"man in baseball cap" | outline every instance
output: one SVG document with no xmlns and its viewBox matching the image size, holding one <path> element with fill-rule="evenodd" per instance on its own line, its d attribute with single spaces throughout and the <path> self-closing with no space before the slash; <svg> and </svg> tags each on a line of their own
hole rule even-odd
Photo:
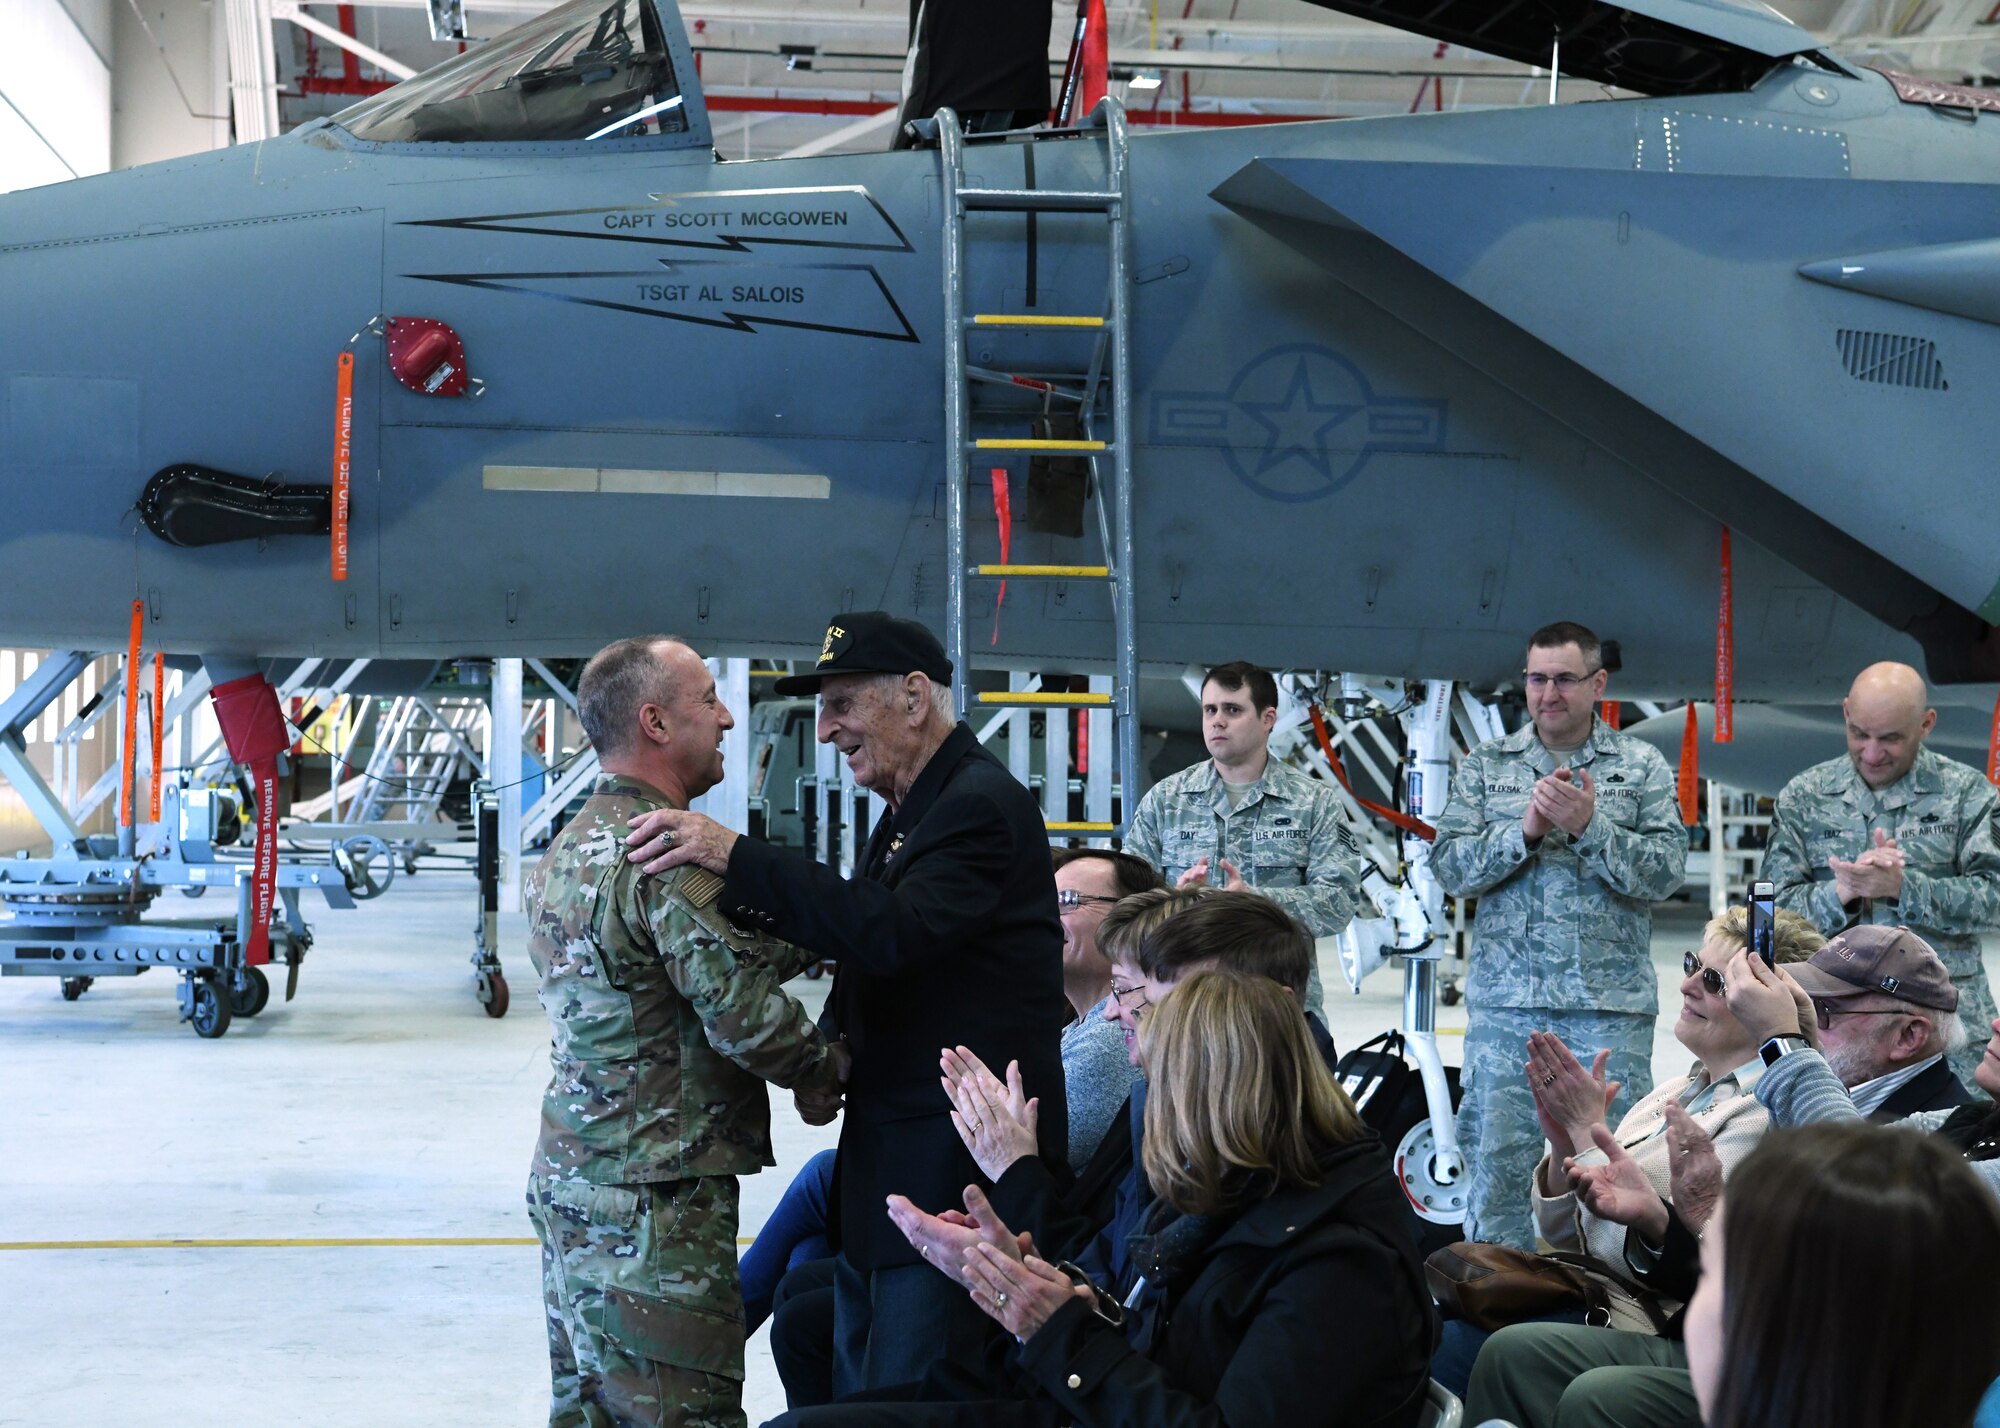
<svg viewBox="0 0 2000 1428">
<path fill-rule="evenodd" d="M 849 879 L 803 852 L 744 838 L 697 814 L 664 809 L 633 821 L 629 856 L 654 874 L 692 861 L 724 878 L 717 904 L 728 918 L 839 962 L 825 1021 L 852 1047 L 853 1064 L 833 1186 L 834 1390 L 838 1396 L 920 1379 L 933 1360 L 976 1361 L 996 1328 L 954 1282 L 923 1262 L 886 1215 L 887 1196 L 900 1193 L 932 1215 L 958 1207 L 967 1184 L 986 1184 L 956 1131 L 938 1074 L 941 1048 L 968 1047 L 990 1067 L 1018 1062 L 1026 1093 L 1039 1099 L 1038 1147 L 1052 1171 L 1066 1170 L 1067 1134 L 1060 1031 L 1070 1012 L 1063 985 L 1062 932 L 1047 832 L 1037 801 L 955 716 L 950 685 L 955 671 L 936 636 L 916 622 L 875 611 L 840 613 L 829 619 L 811 670 L 776 682 L 779 694 L 818 694 L 817 738 L 844 755 L 853 782 L 882 796 L 889 806 Z"/>
<path fill-rule="evenodd" d="M 1847 1088 L 1856 1109 L 1878 1121 L 1893 1121 L 1918 1111 L 1957 1107 L 1973 1099 L 1944 1059 L 1965 1044 L 1966 1033 L 1957 1014 L 1959 994 L 1947 969 L 1931 947 L 1905 926 L 1857 925 L 1827 941 L 1807 962 L 1789 968 L 1794 980 L 1810 995 L 1815 1011 L 1822 1055 Z"/>
</svg>

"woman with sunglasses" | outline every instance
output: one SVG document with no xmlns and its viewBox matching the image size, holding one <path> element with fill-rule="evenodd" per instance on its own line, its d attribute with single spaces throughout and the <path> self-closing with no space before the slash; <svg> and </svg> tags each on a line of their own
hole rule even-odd
<svg viewBox="0 0 2000 1428">
<path fill-rule="evenodd" d="M 1763 1068 L 1758 1038 L 1729 1011 L 1721 970 L 1749 944 L 1748 908 L 1736 905 L 1708 924 L 1701 947 L 1684 953 L 1681 1008 L 1673 1035 L 1697 1059 L 1686 1075 L 1664 1082 L 1627 1114 L 1612 1135 L 1664 1199 L 1670 1199 L 1665 1107 L 1678 1103 L 1711 1139 L 1725 1175 L 1764 1135 L 1769 1117 L 1750 1091 Z M 1557 1038 L 1540 1034 L 1530 1040 L 1527 1076 L 1550 1151 L 1536 1170 L 1532 1197 L 1540 1235 L 1557 1249 L 1588 1253 L 1615 1266 L 1624 1263 L 1626 1226 L 1598 1218 L 1572 1190 L 1568 1165 L 1600 1165 L 1607 1159 L 1595 1140 L 1610 1098 L 1603 1083 L 1585 1070 Z M 1775 916 L 1774 952 L 1779 963 L 1805 962 L 1825 940 L 1806 919 L 1780 908 Z M 1651 1316 L 1613 1295 L 1613 1327 L 1653 1328 Z"/>
<path fill-rule="evenodd" d="M 1549 1150 L 1534 1173 L 1531 1195 L 1538 1235 L 1557 1251 L 1585 1254 L 1625 1271 L 1627 1226 L 1599 1216 L 1572 1190 L 1569 1167 L 1605 1164 L 1596 1135 L 1614 1136 L 1664 1201 L 1671 1203 L 1666 1106 L 1678 1103 L 1714 1141 L 1724 1173 L 1753 1148 L 1768 1126 L 1768 1115 L 1750 1092 L 1762 1065 L 1758 1042 L 1729 1011 L 1720 970 L 1749 944 L 1748 908 L 1736 905 L 1708 924 L 1701 947 L 1683 955 L 1682 1008 L 1673 1030 L 1677 1040 L 1697 1059 L 1687 1074 L 1662 1083 L 1627 1114 L 1613 1133 L 1605 1114 L 1620 1085 L 1603 1079 L 1607 1053 L 1599 1051 L 1588 1070 L 1557 1036 L 1536 1032 L 1527 1043 L 1526 1079 Z M 1490 1332 L 1458 1319 L 1446 1322 L 1432 1376 L 1463 1398 L 1475 1361 Z M 1609 1327 L 1657 1334 L 1680 1305 L 1673 1301 L 1646 1302 L 1612 1287 Z M 1776 914 L 1774 944 L 1780 962 L 1805 962 L 1824 940 L 1808 921 L 1781 908 Z M 1552 1316 L 1557 1321 L 1582 1322 L 1581 1311 Z"/>
</svg>

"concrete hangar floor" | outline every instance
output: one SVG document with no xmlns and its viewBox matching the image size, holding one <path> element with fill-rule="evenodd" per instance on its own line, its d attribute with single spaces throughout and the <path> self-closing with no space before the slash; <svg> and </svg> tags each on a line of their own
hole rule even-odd
<svg viewBox="0 0 2000 1428">
<path fill-rule="evenodd" d="M 100 981 L 75 1004 L 61 1001 L 54 979 L 7 979 L 0 990 L 0 1276 L 11 1329 L 0 1346 L 0 1425 L 312 1425 L 317 1428 L 453 1425 L 526 1428 L 546 1421 L 547 1374 L 537 1255 L 521 1197 L 547 1069 L 547 1035 L 524 950 L 525 919 L 503 918 L 503 954 L 514 986 L 513 1011 L 493 1021 L 473 1002 L 468 964 L 475 892 L 467 878 L 426 873 L 347 914 L 321 910 L 298 997 L 205 1042 L 178 1023 L 170 976 Z M 1698 942 L 1703 906 L 1674 902 L 1657 917 L 1653 953 L 1663 992 L 1654 1075 L 1683 1072 L 1687 1058 L 1670 1036 L 1682 950 Z M 1330 952 L 1321 958 L 1333 1032 L 1346 1048 L 1396 1022 L 1401 978 L 1390 968 L 1350 995 Z M 778 1166 L 744 1182 L 742 1236 L 754 1236 L 795 1170 L 835 1134 L 802 1126 L 785 1103 L 774 1107 Z M 782 1410 L 784 1398 L 761 1330 L 751 1343 L 745 1405 L 752 1425 Z M 801 979 L 792 988 L 816 1013 L 828 983 Z M 1463 1030 L 1463 1006 L 1440 1011 L 1447 1031 Z M 1445 1035 L 1445 1060 L 1458 1060 L 1459 1037 Z"/>
</svg>

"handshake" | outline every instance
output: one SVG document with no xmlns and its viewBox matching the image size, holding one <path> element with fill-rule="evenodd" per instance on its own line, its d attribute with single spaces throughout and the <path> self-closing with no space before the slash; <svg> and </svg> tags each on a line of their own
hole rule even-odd
<svg viewBox="0 0 2000 1428">
<path fill-rule="evenodd" d="M 844 1089 L 851 1075 L 852 1053 L 844 1039 L 828 1043 L 828 1064 L 833 1070 L 835 1079 L 831 1085 L 816 1087 L 801 1087 L 794 1092 L 797 1111 L 808 1125 L 821 1126 L 832 1123 L 844 1105 Z"/>
</svg>

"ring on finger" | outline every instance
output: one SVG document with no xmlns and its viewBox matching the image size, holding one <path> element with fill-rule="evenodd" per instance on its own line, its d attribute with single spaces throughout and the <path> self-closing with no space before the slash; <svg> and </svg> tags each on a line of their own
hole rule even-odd
<svg viewBox="0 0 2000 1428">
<path fill-rule="evenodd" d="M 995 1302 L 997 1307 L 1004 1309 L 1009 1301 L 1009 1297 L 1006 1291 L 1001 1291 L 995 1297 Z"/>
</svg>

